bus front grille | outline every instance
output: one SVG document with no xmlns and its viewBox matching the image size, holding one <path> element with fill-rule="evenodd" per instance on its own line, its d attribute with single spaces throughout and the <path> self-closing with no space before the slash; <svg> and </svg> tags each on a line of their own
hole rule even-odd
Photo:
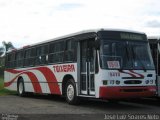
<svg viewBox="0 0 160 120">
<path fill-rule="evenodd" d="M 141 84 L 143 82 L 140 80 L 128 80 L 123 82 L 125 83 L 123 84 Z"/>
</svg>

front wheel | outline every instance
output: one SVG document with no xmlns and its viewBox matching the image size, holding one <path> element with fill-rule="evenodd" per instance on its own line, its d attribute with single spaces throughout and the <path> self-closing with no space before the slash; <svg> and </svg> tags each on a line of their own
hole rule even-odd
<svg viewBox="0 0 160 120">
<path fill-rule="evenodd" d="M 79 103 L 78 96 L 77 98 L 76 91 L 76 86 L 74 82 L 72 81 L 74 80 L 69 80 L 66 85 L 66 91 L 65 89 L 66 93 L 66 101 L 70 104 L 74 105 Z"/>
<path fill-rule="evenodd" d="M 24 82 L 22 78 L 21 78 L 18 83 L 17 89 L 18 95 L 22 97 L 25 96 L 25 91 Z"/>
</svg>

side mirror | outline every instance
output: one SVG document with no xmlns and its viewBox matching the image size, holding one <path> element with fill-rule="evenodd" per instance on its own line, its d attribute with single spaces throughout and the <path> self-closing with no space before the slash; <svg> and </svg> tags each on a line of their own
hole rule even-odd
<svg viewBox="0 0 160 120">
<path fill-rule="evenodd" d="M 99 37 L 98 39 L 96 36 L 94 45 L 96 50 L 99 50 L 100 48 L 100 42 Z"/>
</svg>

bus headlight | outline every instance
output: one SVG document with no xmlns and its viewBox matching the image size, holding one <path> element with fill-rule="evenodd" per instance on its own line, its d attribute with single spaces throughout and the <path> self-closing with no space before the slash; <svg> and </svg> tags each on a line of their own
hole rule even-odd
<svg viewBox="0 0 160 120">
<path fill-rule="evenodd" d="M 110 84 L 112 84 L 112 85 L 116 82 L 114 80 L 110 80 Z"/>
<path fill-rule="evenodd" d="M 116 80 L 116 84 L 119 85 L 120 83 L 120 81 L 118 80 Z"/>
<path fill-rule="evenodd" d="M 152 80 L 150 80 L 150 84 L 153 84 L 154 81 Z"/>
<path fill-rule="evenodd" d="M 114 85 L 114 84 L 119 85 L 120 83 L 120 81 L 118 80 L 103 80 L 103 85 L 109 85 L 107 84 Z"/>
<path fill-rule="evenodd" d="M 107 85 L 108 83 L 108 81 L 107 80 L 103 80 L 103 85 Z"/>
<path fill-rule="evenodd" d="M 149 80 L 146 80 L 145 83 L 148 84 L 149 84 Z"/>
</svg>

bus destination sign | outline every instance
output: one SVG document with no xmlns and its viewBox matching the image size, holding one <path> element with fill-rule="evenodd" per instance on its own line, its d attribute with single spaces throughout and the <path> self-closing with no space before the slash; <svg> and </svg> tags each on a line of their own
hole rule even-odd
<svg viewBox="0 0 160 120">
<path fill-rule="evenodd" d="M 121 40 L 122 39 L 135 40 L 144 40 L 142 35 L 135 34 L 127 33 L 120 33 Z"/>
</svg>

